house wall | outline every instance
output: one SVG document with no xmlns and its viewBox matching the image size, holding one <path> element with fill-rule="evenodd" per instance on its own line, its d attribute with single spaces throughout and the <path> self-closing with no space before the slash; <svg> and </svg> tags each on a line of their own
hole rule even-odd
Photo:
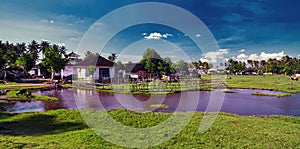
<svg viewBox="0 0 300 149">
<path fill-rule="evenodd" d="M 97 80 L 98 78 L 99 80 L 99 68 L 98 66 L 94 72 L 93 77 L 93 78 Z"/>
<path fill-rule="evenodd" d="M 77 78 L 80 79 L 85 79 L 86 77 L 86 68 L 82 67 L 76 67 L 74 68 L 75 70 L 76 75 L 77 73 Z"/>
<path fill-rule="evenodd" d="M 115 77 L 115 67 L 112 67 L 108 70 L 110 70 L 110 77 L 113 78 Z"/>
<path fill-rule="evenodd" d="M 96 67 L 96 69 L 93 75 L 94 79 L 97 79 L 95 80 L 99 79 L 99 68 L 109 68 L 109 70 L 110 78 L 114 78 L 115 76 L 115 67 Z"/>
<path fill-rule="evenodd" d="M 77 78 L 80 79 L 87 79 L 89 76 L 86 75 L 87 72 L 85 71 L 87 71 L 85 67 L 74 67 L 74 71 L 77 75 Z M 96 67 L 96 70 L 94 71 L 93 78 L 94 79 L 96 80 L 99 79 L 99 68 L 109 68 L 110 78 L 114 78 L 115 76 L 115 67 Z"/>
</svg>

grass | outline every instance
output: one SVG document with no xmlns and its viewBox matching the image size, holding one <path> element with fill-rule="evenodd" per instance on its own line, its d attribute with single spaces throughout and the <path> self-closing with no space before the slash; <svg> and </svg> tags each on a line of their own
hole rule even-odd
<svg viewBox="0 0 300 149">
<path fill-rule="evenodd" d="M 300 129 L 300 119 L 296 117 L 273 116 L 268 117 L 237 116 L 237 115 L 221 113 L 211 127 L 205 133 L 199 134 L 198 128 L 204 114 L 200 112 L 196 112 L 194 116 L 187 126 L 176 136 L 164 143 L 151 148 L 300 148 L 299 127 Z M 110 142 L 106 141 L 93 132 L 84 122 L 80 115 L 79 111 L 71 110 L 65 110 L 61 109 L 42 113 L 31 113 L 17 114 L 13 115 L 4 113 L 0 113 L 0 148 L 90 148 L 120 148 L 120 146 L 116 146 Z M 122 109 L 109 111 L 109 115 L 122 124 L 135 128 L 146 128 L 154 126 L 163 122 L 169 118 L 172 114 L 147 112 L 148 113 L 138 113 Z M 105 115 L 103 112 L 92 112 L 99 116 Z M 121 136 L 120 132 L 111 132 Z M 175 113 L 183 115 L 188 113 Z M 133 133 L 128 137 L 134 137 Z"/>
<path fill-rule="evenodd" d="M 169 107 L 165 104 L 153 104 L 149 107 L 156 109 L 168 109 Z"/>
<path fill-rule="evenodd" d="M 226 84 L 228 88 L 232 88 L 251 89 L 262 89 L 280 91 L 290 93 L 300 93 L 300 82 L 294 81 L 292 82 L 290 78 L 287 76 L 276 75 L 268 76 L 256 76 L 246 75 L 248 76 L 242 75 L 229 75 Z"/>
<path fill-rule="evenodd" d="M 0 89 L 3 90 L 17 90 L 28 89 L 26 90 L 41 89 L 46 88 L 48 87 L 40 86 L 17 86 L 22 84 L 15 83 L 16 84 L 7 84 L 9 85 L 0 84 Z M 21 83 L 23 84 L 25 83 Z"/>
<path fill-rule="evenodd" d="M 75 87 L 71 84 L 65 84 L 64 83 L 63 88 L 73 88 Z"/>
<path fill-rule="evenodd" d="M 261 96 L 274 96 L 280 98 L 280 97 L 284 97 L 291 96 L 291 94 L 271 94 L 260 92 L 253 92 L 252 95 Z"/>
<path fill-rule="evenodd" d="M 52 101 L 57 100 L 59 99 L 55 97 L 43 96 L 35 94 L 33 94 L 29 97 L 25 97 L 27 96 L 25 94 L 17 95 L 18 91 L 9 91 L 6 95 L 7 98 L 12 98 L 27 99 L 25 100 L 30 99 L 36 100 L 47 101 Z"/>
</svg>

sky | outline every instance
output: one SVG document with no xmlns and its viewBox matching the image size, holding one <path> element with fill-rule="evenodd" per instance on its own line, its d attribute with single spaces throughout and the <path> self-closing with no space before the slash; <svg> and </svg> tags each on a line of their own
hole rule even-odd
<svg viewBox="0 0 300 149">
<path fill-rule="evenodd" d="M 49 1 L 33 0 L 1 0 L 0 9 L 0 40 L 7 41 L 15 43 L 20 42 L 24 42 L 28 43 L 33 40 L 41 41 L 46 40 L 52 43 L 57 43 L 64 44 L 70 52 L 73 51 L 78 53 L 83 57 L 87 50 L 97 52 L 106 57 L 111 53 L 115 52 L 119 55 L 118 59 L 125 62 L 130 61 L 139 61 L 143 52 L 148 48 L 153 48 L 163 57 L 169 57 L 175 61 L 182 59 L 195 61 L 196 60 L 208 61 L 213 63 L 218 61 L 218 56 L 222 55 L 225 60 L 231 58 L 243 61 L 250 59 L 259 60 L 273 58 L 280 58 L 287 54 L 294 57 L 300 57 L 300 8 L 300 1 L 294 0 L 287 1 L 281 0 L 234 0 L 214 0 L 210 1 L 200 0 L 156 0 L 152 1 L 134 0 L 91 0 L 87 1 L 77 0 L 53 0 Z M 106 22 L 101 19 L 123 7 L 142 2 L 156 2 L 165 3 L 176 6 L 179 9 L 166 9 L 166 7 L 152 7 L 151 5 L 142 9 L 126 9 L 126 11 L 113 17 L 107 17 Z M 155 17 L 158 22 L 162 22 L 168 19 L 172 21 L 172 25 L 168 25 L 160 23 L 146 23 L 134 24 L 123 29 L 118 32 L 113 31 L 123 25 L 132 22 L 137 22 L 146 17 L 150 18 Z M 183 17 L 180 12 L 183 10 L 201 20 L 202 24 L 197 24 L 192 17 Z M 211 39 L 215 39 L 217 46 L 215 44 Z M 151 11 L 151 15 L 146 13 Z"/>
</svg>

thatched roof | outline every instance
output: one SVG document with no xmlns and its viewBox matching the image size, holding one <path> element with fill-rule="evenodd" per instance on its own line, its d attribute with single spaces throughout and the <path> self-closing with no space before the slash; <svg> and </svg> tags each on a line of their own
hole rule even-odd
<svg viewBox="0 0 300 149">
<path fill-rule="evenodd" d="M 137 62 L 139 63 L 131 63 L 125 64 L 125 68 L 126 72 L 130 72 L 135 73 L 139 71 L 140 70 L 146 70 L 145 67 L 146 64 L 142 62 Z"/>
<path fill-rule="evenodd" d="M 75 66 L 88 66 L 92 65 L 97 66 L 102 66 L 113 67 L 115 63 L 109 60 L 108 60 L 101 56 L 97 55 L 94 55 L 86 58 L 82 61 L 74 65 Z"/>
</svg>

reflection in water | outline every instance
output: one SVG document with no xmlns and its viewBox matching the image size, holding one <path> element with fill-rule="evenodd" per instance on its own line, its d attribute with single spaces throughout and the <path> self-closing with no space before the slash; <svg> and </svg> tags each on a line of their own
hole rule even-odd
<svg viewBox="0 0 300 149">
<path fill-rule="evenodd" d="M 19 101 L 15 103 L 13 107 L 5 109 L 7 110 L 7 112 L 11 113 L 15 113 L 32 112 L 38 112 L 45 111 L 44 106 L 44 102 L 40 101 L 31 102 L 29 101 L 21 102 Z"/>
<path fill-rule="evenodd" d="M 36 91 L 35 94 L 51 96 L 59 98 L 59 101 L 42 102 L 44 101 L 10 102 L 0 102 L 0 111 L 4 111 L 12 113 L 39 111 L 45 111 L 62 108 L 67 109 L 84 109 L 88 108 L 98 110 L 105 110 L 121 108 L 125 108 L 136 111 L 172 112 L 187 111 L 205 111 L 205 110 L 210 99 L 211 92 L 207 91 L 195 92 L 187 92 L 170 95 L 136 95 L 120 94 L 100 93 L 93 91 L 74 89 L 63 89 L 65 90 Z M 230 89 L 236 92 L 236 93 L 225 94 L 225 99 L 221 111 L 243 115 L 285 115 L 300 116 L 300 94 L 295 94 L 289 97 L 280 98 L 275 97 L 255 96 L 250 93 L 260 91 L 270 93 L 275 93 L 272 91 L 252 90 L 242 89 Z M 150 107 L 154 104 L 166 104 L 169 109 L 154 109 Z M 199 95 L 199 99 L 195 98 Z"/>
</svg>

